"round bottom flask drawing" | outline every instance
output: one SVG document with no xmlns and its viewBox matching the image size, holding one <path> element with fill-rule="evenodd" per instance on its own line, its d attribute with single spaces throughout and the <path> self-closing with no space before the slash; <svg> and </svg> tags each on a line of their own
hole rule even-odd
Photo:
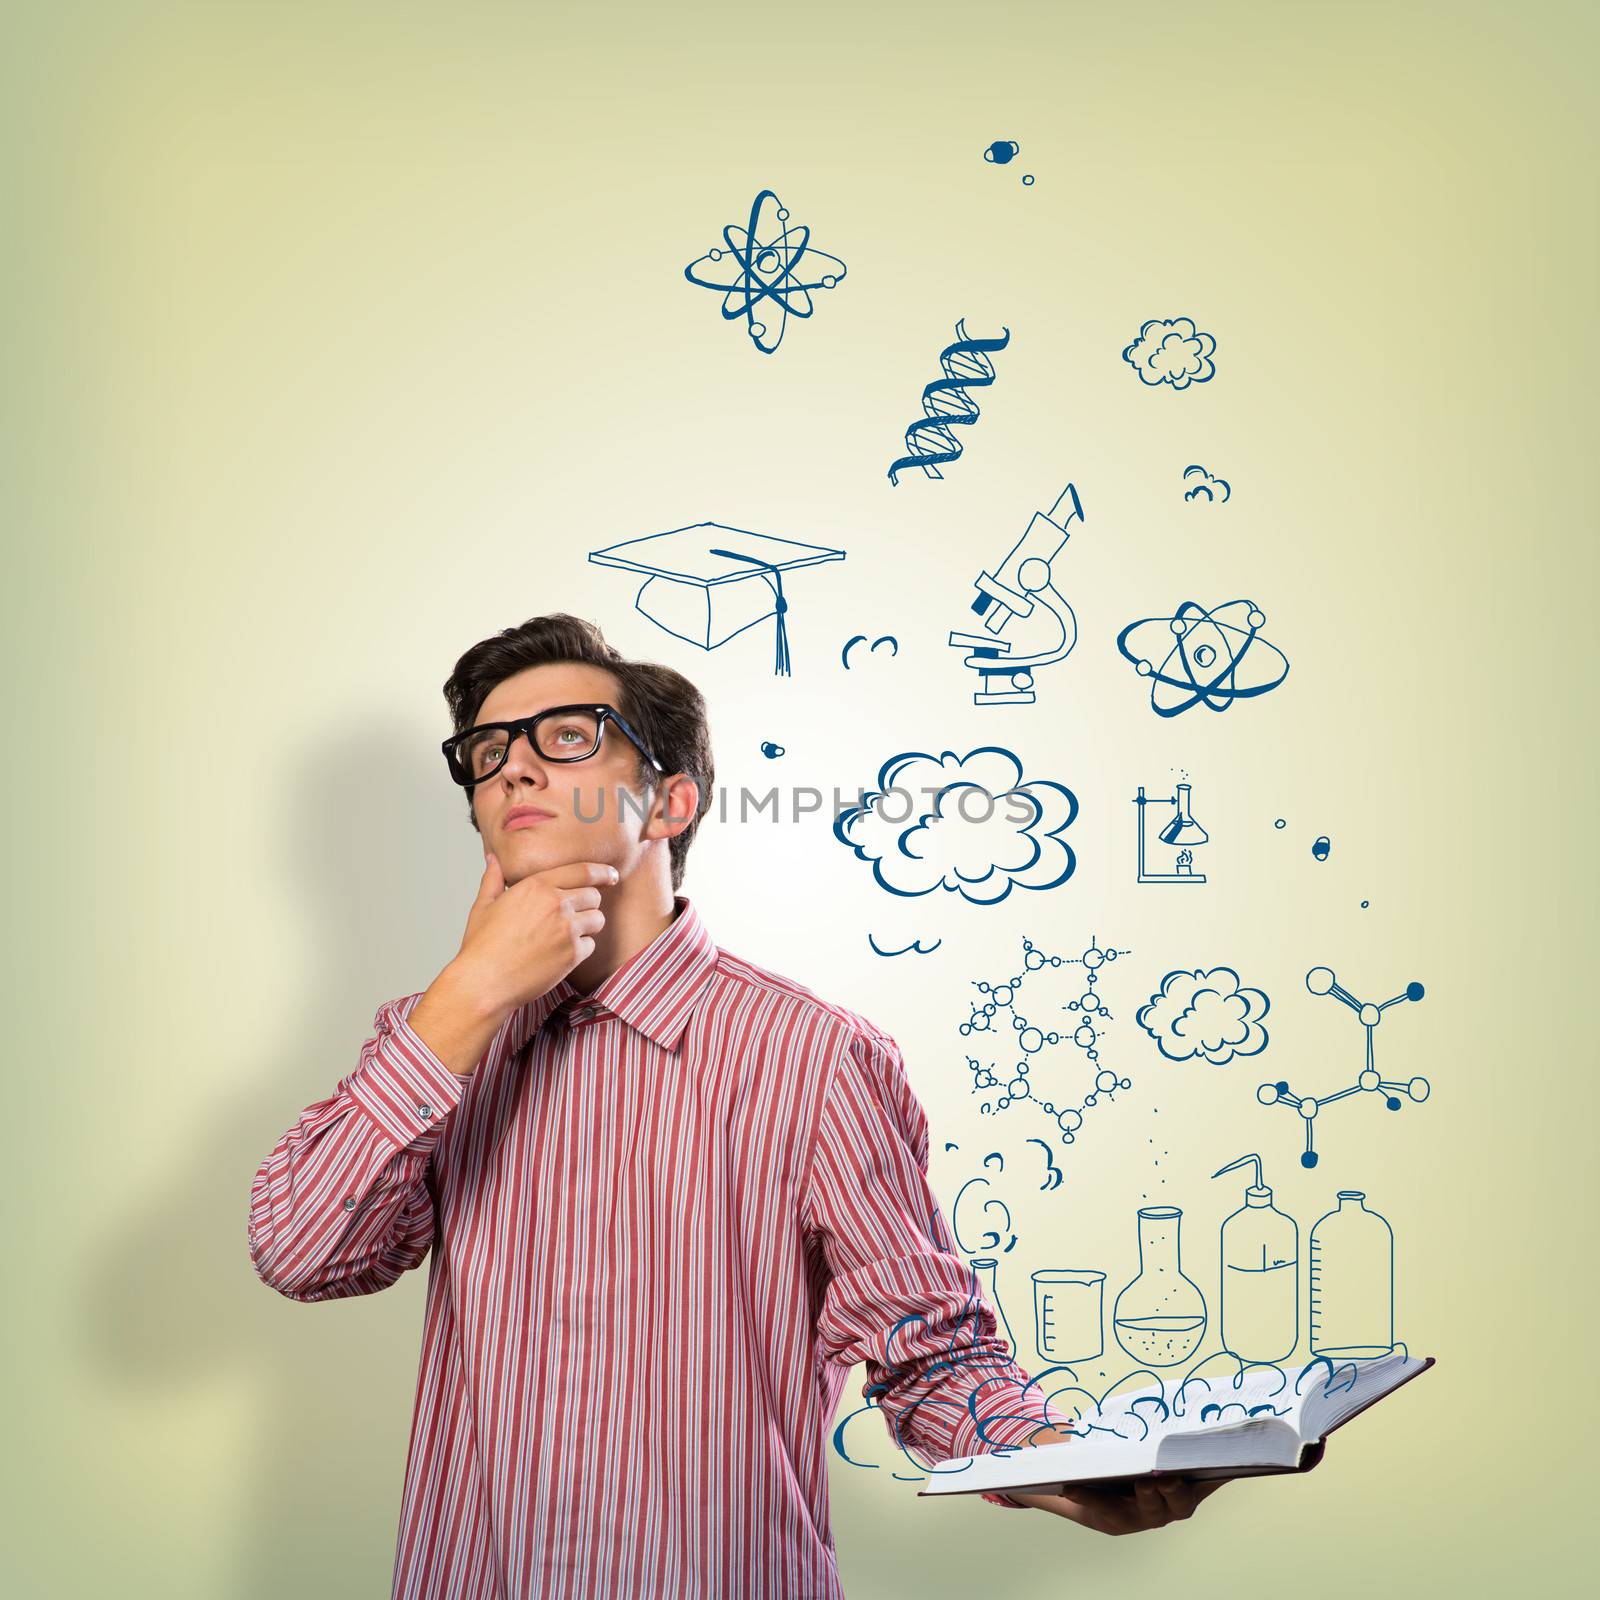
<svg viewBox="0 0 1600 1600">
<path fill-rule="evenodd" d="M 1180 1258 L 1180 1207 L 1154 1206 L 1138 1210 L 1140 1273 L 1120 1292 L 1113 1309 L 1113 1331 L 1118 1344 L 1131 1358 L 1151 1367 L 1172 1366 L 1189 1358 L 1203 1341 L 1207 1324 L 1207 1308 L 1200 1289 L 1182 1273 Z"/>
</svg>

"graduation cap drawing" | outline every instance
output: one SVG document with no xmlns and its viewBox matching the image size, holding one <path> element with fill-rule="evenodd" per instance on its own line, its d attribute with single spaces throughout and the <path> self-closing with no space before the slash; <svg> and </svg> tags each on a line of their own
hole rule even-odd
<svg viewBox="0 0 1600 1600">
<path fill-rule="evenodd" d="M 790 659 L 785 617 L 789 604 L 783 590 L 783 573 L 846 557 L 844 551 L 744 530 L 713 522 L 703 523 L 629 540 L 589 553 L 589 561 L 648 575 L 635 598 L 636 609 L 667 632 L 709 651 L 718 648 L 737 634 L 776 616 L 776 674 L 789 675 Z"/>
</svg>

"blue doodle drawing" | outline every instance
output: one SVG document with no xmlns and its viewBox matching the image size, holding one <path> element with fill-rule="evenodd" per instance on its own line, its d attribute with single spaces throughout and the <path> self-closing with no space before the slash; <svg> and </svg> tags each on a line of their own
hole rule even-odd
<svg viewBox="0 0 1600 1600">
<path fill-rule="evenodd" d="M 1126 626 L 1118 635 L 1117 648 L 1141 676 L 1151 678 L 1151 709 L 1168 719 L 1201 704 L 1213 712 L 1223 713 L 1234 701 L 1260 696 L 1281 685 L 1289 671 L 1288 659 L 1259 633 L 1267 618 L 1252 600 L 1238 599 L 1208 610 L 1195 601 L 1185 601 L 1173 615 L 1140 619 Z"/>
<path fill-rule="evenodd" d="M 1215 349 L 1215 339 L 1208 333 L 1200 332 L 1192 319 L 1181 317 L 1169 320 L 1151 319 L 1143 324 L 1136 340 L 1124 349 L 1122 356 L 1134 369 L 1143 383 L 1152 386 L 1166 384 L 1178 390 L 1211 380 L 1215 372 L 1211 357 Z"/>
<path fill-rule="evenodd" d="M 1063 1172 L 1055 1163 L 1053 1152 L 1045 1141 L 1037 1138 L 1030 1138 L 1025 1142 L 1039 1145 L 1044 1154 L 1045 1162 L 1044 1180 L 1040 1186 L 1041 1192 L 1047 1192 L 1060 1187 L 1065 1178 Z"/>
<path fill-rule="evenodd" d="M 979 1404 L 986 1379 L 974 1384 L 964 1403 L 938 1399 L 928 1383 L 942 1372 L 963 1367 L 987 1368 L 994 1379 L 1014 1379 L 1020 1371 L 1010 1350 L 998 1355 L 976 1347 L 983 1330 L 982 1313 L 984 1306 L 977 1269 L 982 1263 L 974 1261 L 970 1266 L 967 1298 L 950 1332 L 940 1360 L 924 1367 L 918 1360 L 921 1396 L 897 1410 L 891 1398 L 891 1384 L 871 1381 L 862 1391 L 867 1404 L 862 1409 L 881 1409 L 891 1438 L 909 1462 L 930 1476 L 952 1470 L 952 1463 L 919 1459 L 910 1431 L 913 1418 L 925 1406 L 934 1411 L 955 1410 L 974 1422 L 979 1445 L 999 1450 L 1007 1447 L 989 1437 L 988 1427 L 998 1417 L 980 1414 Z M 893 1347 L 903 1329 L 931 1331 L 929 1317 L 914 1312 L 900 1318 L 888 1332 L 881 1351 L 869 1358 L 869 1365 L 893 1370 L 905 1361 L 894 1356 Z M 832 1446 L 842 1459 L 856 1466 L 875 1467 L 878 1463 L 859 1460 L 844 1452 L 843 1429 L 859 1411 L 850 1413 L 835 1429 Z M 1003 1326 L 996 1306 L 996 1336 Z"/>
<path fill-rule="evenodd" d="M 1259 1416 L 1292 1417 L 1309 1394 L 1334 1395 L 1351 1389 L 1359 1375 L 1359 1360 L 1315 1356 L 1298 1370 L 1290 1363 L 1249 1362 L 1225 1350 L 1198 1358 L 1179 1381 L 1175 1374 L 1165 1379 L 1147 1366 L 1135 1367 L 1097 1394 L 1082 1385 L 1077 1368 L 1063 1361 L 1035 1373 L 1024 1386 L 1024 1392 L 1037 1391 L 1042 1401 L 1069 1414 L 1073 1421 L 1063 1431 L 1086 1437 L 1098 1433 L 1136 1442 L 1149 1438 L 1153 1430 L 1175 1421 L 1228 1422 Z M 1047 1391 L 1045 1381 L 1060 1373 L 1071 1381 Z M 1396 1341 L 1392 1350 L 1409 1358 L 1404 1341 Z M 942 1464 L 942 1471 L 966 1464 L 970 1459 Z M 1319 1381 L 1307 1383 L 1314 1372 Z"/>
<path fill-rule="evenodd" d="M 1202 465 L 1191 465 L 1185 469 L 1183 476 L 1185 485 L 1184 500 L 1188 502 L 1202 497 L 1208 502 L 1220 501 L 1225 502 L 1231 498 L 1231 487 L 1228 481 L 1212 475 Z"/>
<path fill-rule="evenodd" d="M 847 273 L 843 261 L 810 245 L 810 227 L 790 225 L 790 214 L 771 189 L 764 189 L 755 197 L 745 229 L 729 224 L 723 230 L 726 249 L 713 248 L 684 268 L 687 281 L 723 294 L 721 315 L 728 322 L 743 317 L 755 347 L 767 355 L 777 351 L 790 316 L 809 319 L 814 313 L 813 291 L 834 289 Z M 771 324 L 758 319 L 757 313 L 774 318 Z"/>
<path fill-rule="evenodd" d="M 852 1467 L 870 1470 L 878 1470 L 885 1466 L 885 1462 L 868 1459 L 846 1448 L 845 1435 L 847 1426 L 857 1418 L 882 1412 L 877 1402 L 880 1395 L 887 1391 L 887 1385 L 873 1385 L 867 1391 L 872 1397 L 842 1418 L 835 1428 L 832 1437 L 832 1447 L 840 1460 Z M 897 1450 L 908 1459 L 912 1459 L 908 1451 L 889 1435 L 873 1430 L 874 1454 L 880 1451 Z M 891 1477 L 897 1481 L 926 1482 L 926 1473 L 909 1474 L 891 1471 Z M 859 1452 L 866 1447 L 858 1445 L 854 1448 Z M 858 1435 L 863 1430 L 859 1427 L 855 1431 Z"/>
<path fill-rule="evenodd" d="M 775 620 L 775 674 L 790 675 L 792 665 L 786 620 L 789 607 L 782 576 L 845 557 L 844 551 L 709 522 L 627 540 L 589 553 L 589 562 L 646 576 L 633 601 L 637 611 L 667 632 L 706 651 L 717 649 L 739 634 L 767 620 Z"/>
<path fill-rule="evenodd" d="M 970 1266 L 987 1290 L 987 1298 L 996 1316 L 998 1333 L 1014 1354 L 1017 1347 L 998 1289 L 997 1276 L 999 1261 L 997 1257 L 984 1256 L 971 1258 Z"/>
<path fill-rule="evenodd" d="M 1019 1241 L 1013 1229 L 1010 1210 L 1001 1197 L 993 1196 L 984 1200 L 981 1209 L 985 1214 L 997 1209 L 999 1214 L 998 1226 L 988 1225 L 980 1242 L 975 1247 L 965 1242 L 960 1220 L 962 1204 L 969 1191 L 975 1187 L 992 1188 L 991 1180 L 984 1176 L 976 1176 L 961 1184 L 951 1208 L 951 1226 L 958 1248 L 969 1256 L 977 1252 L 998 1250 L 1003 1254 L 1009 1254 Z M 996 1150 L 985 1157 L 985 1168 L 998 1160 L 1000 1172 L 1004 1171 L 1004 1154 Z M 1006 1234 L 1010 1235 L 1009 1241 L 1001 1249 L 1001 1239 Z"/>
<path fill-rule="evenodd" d="M 1092 1268 L 1047 1268 L 1033 1272 L 1036 1346 L 1043 1360 L 1063 1363 L 1097 1361 L 1103 1354 L 1103 1301 L 1105 1272 Z"/>
<path fill-rule="evenodd" d="M 1035 702 L 1033 671 L 1066 658 L 1077 641 L 1076 617 L 1068 600 L 1053 587 L 1053 567 L 1070 537 L 1068 524 L 1083 520 L 1081 504 L 1074 486 L 1069 482 L 1047 513 L 1037 511 L 1006 557 L 993 571 L 981 571 L 974 584 L 978 594 L 970 609 L 984 620 L 982 634 L 951 630 L 948 644 L 968 651 L 961 664 L 978 671 L 981 686 L 973 694 L 974 705 L 1029 704 Z"/>
<path fill-rule="evenodd" d="M 1366 1206 L 1364 1190 L 1339 1190 L 1336 1210 L 1324 1214 L 1311 1229 L 1309 1285 L 1310 1347 L 1315 1358 L 1341 1363 L 1377 1359 L 1394 1350 L 1394 1233 L 1386 1218 Z"/>
<path fill-rule="evenodd" d="M 942 944 L 942 939 L 936 941 L 931 945 L 924 946 L 919 939 L 898 950 L 889 950 L 878 947 L 873 936 L 869 933 L 869 945 L 875 954 L 885 957 L 893 957 L 909 953 L 925 954 L 935 952 Z"/>
<path fill-rule="evenodd" d="M 1319 836 L 1312 845 L 1312 854 L 1314 859 L 1319 862 L 1326 862 L 1331 852 L 1331 842 L 1328 836 Z"/>
<path fill-rule="evenodd" d="M 1181 1270 L 1181 1208 L 1169 1205 L 1144 1206 L 1138 1209 L 1139 1273 L 1119 1293 L 1112 1312 L 1113 1335 L 1126 1354 L 1148 1367 L 1170 1367 L 1190 1358 L 1203 1342 L 1208 1324 L 1207 1304 L 1198 1286 Z"/>
<path fill-rule="evenodd" d="M 1163 797 L 1147 797 L 1143 785 L 1139 786 L 1134 800 L 1137 810 L 1137 882 L 1141 884 L 1202 884 L 1207 881 L 1206 874 L 1194 872 L 1193 846 L 1202 846 L 1209 842 L 1209 836 L 1193 816 L 1191 806 L 1192 784 L 1176 783 L 1174 795 Z M 1172 870 L 1167 872 L 1155 871 L 1147 861 L 1146 807 L 1167 804 L 1174 806 L 1174 816 L 1158 831 L 1158 841 L 1162 846 L 1178 850 Z"/>
<path fill-rule="evenodd" d="M 929 478 L 943 479 L 938 465 L 953 462 L 962 454 L 963 447 L 951 429 L 974 424 L 980 412 L 967 390 L 993 385 L 996 370 L 987 355 L 1005 348 L 1009 342 L 1009 329 L 1003 328 L 1000 339 L 968 339 L 963 318 L 956 325 L 957 339 L 940 353 L 939 361 L 944 377 L 924 386 L 921 401 L 925 415 L 913 421 L 905 430 L 905 445 L 910 454 L 896 460 L 887 471 L 892 485 L 897 485 L 897 473 L 919 466 Z"/>
<path fill-rule="evenodd" d="M 1132 1088 L 1132 1081 L 1101 1065 L 1100 1045 L 1105 1035 L 1104 1025 L 1114 1019 L 1099 996 L 1096 986 L 1104 967 L 1130 951 L 1099 947 L 1096 937 L 1078 958 L 1047 954 L 1024 937 L 1022 972 L 996 983 L 973 980 L 982 1000 L 970 1003 L 970 1017 L 958 1027 L 962 1037 L 993 1034 L 1001 1037 L 1009 1028 L 1018 1054 L 1003 1081 L 993 1062 L 986 1064 L 969 1055 L 965 1062 L 973 1075 L 972 1094 L 1000 1090 L 999 1098 L 979 1104 L 982 1115 L 998 1114 L 1025 1100 L 1055 1123 L 1061 1143 L 1071 1145 L 1083 1123 L 1083 1112 L 1113 1098 L 1117 1090 Z M 1054 969 L 1070 965 L 1083 966 L 1087 985 L 1079 997 L 1061 1008 L 1080 1014 L 1070 1034 L 1037 1026 L 1019 1008 L 1018 995 L 1028 975 L 1048 967 Z M 1046 1048 L 1070 1041 L 1094 1071 L 1093 1087 L 1074 1104 L 1059 1104 L 1035 1091 L 1032 1075 L 1033 1058 Z"/>
<path fill-rule="evenodd" d="M 1418 1002 L 1425 996 L 1424 985 L 1412 981 L 1402 993 L 1380 1004 L 1360 1002 L 1339 985 L 1331 968 L 1315 967 L 1306 974 L 1307 990 L 1316 995 L 1330 995 L 1355 1012 L 1366 1033 L 1365 1064 L 1355 1084 L 1319 1099 L 1293 1095 L 1286 1081 L 1259 1086 L 1256 1097 L 1263 1105 L 1285 1104 L 1298 1110 L 1305 1126 L 1306 1147 L 1299 1160 L 1305 1169 L 1315 1168 L 1319 1158 L 1314 1146 L 1314 1121 L 1322 1109 L 1349 1096 L 1365 1092 L 1383 1092 L 1387 1109 L 1399 1111 L 1402 1093 L 1418 1104 L 1429 1098 L 1430 1086 L 1426 1079 L 1418 1076 L 1406 1082 L 1384 1080 L 1375 1067 L 1374 1033 L 1384 1011 L 1403 1001 Z"/>
<path fill-rule="evenodd" d="M 841 651 L 841 663 L 847 671 L 851 669 L 850 654 L 855 645 L 869 642 L 866 635 L 856 635 L 847 640 Z M 870 654 L 875 654 L 880 646 L 886 644 L 891 647 L 889 653 L 892 657 L 898 655 L 898 641 L 894 636 L 884 635 L 872 640 L 868 646 Z"/>
<path fill-rule="evenodd" d="M 1268 1033 L 1259 1021 L 1270 1009 L 1270 1000 L 1262 990 L 1242 985 L 1237 971 L 1225 966 L 1212 969 L 1176 969 L 1165 974 L 1159 990 L 1137 1013 L 1137 1020 L 1168 1060 L 1183 1061 L 1203 1056 L 1212 1065 L 1225 1065 L 1235 1057 L 1260 1054 L 1268 1045 Z"/>
<path fill-rule="evenodd" d="M 1006 140 L 998 140 L 991 143 L 983 152 L 983 159 L 990 164 L 1007 165 L 1020 153 L 1020 146 L 1016 141 Z M 1034 174 L 1024 173 L 1021 180 L 1023 185 L 1032 186 L 1035 181 Z"/>
<path fill-rule="evenodd" d="M 1024 782 L 1020 758 L 1000 746 L 983 746 L 965 754 L 908 752 L 889 758 L 879 771 L 876 791 L 862 791 L 862 804 L 840 810 L 832 827 L 836 838 L 871 866 L 879 887 L 908 898 L 941 889 L 987 906 L 1004 900 L 1013 888 L 1045 890 L 1066 882 L 1076 867 L 1076 856 L 1062 836 L 1078 814 L 1077 797 L 1061 783 L 1039 779 Z"/>
<path fill-rule="evenodd" d="M 1255 1182 L 1245 1189 L 1245 1204 L 1225 1218 L 1219 1233 L 1219 1278 L 1218 1319 L 1224 1349 L 1251 1361 L 1274 1362 L 1289 1358 L 1299 1343 L 1299 1228 L 1293 1217 L 1273 1206 L 1273 1190 L 1266 1185 L 1260 1156 L 1252 1152 L 1229 1163 L 1212 1174 L 1213 1179 L 1250 1166 Z"/>
</svg>

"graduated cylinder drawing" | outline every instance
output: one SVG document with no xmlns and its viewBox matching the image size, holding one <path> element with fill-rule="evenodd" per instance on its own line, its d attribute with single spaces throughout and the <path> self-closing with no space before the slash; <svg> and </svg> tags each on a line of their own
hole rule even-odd
<svg viewBox="0 0 1600 1600">
<path fill-rule="evenodd" d="M 1275 1208 L 1271 1189 L 1264 1184 L 1260 1155 L 1248 1154 L 1218 1170 L 1213 1179 L 1250 1164 L 1255 1182 L 1245 1190 L 1245 1205 L 1225 1219 L 1220 1231 L 1220 1296 L 1218 1312 L 1223 1350 L 1247 1362 L 1275 1363 L 1290 1356 L 1299 1342 L 1299 1228 L 1293 1218 Z"/>
<path fill-rule="evenodd" d="M 1366 1207 L 1364 1191 L 1340 1190 L 1336 1209 L 1324 1215 L 1312 1228 L 1310 1240 L 1310 1342 L 1312 1353 L 1336 1362 L 1377 1358 L 1394 1349 L 1394 1236 L 1387 1219 Z"/>
<path fill-rule="evenodd" d="M 1190 1357 L 1203 1341 L 1207 1324 L 1207 1307 L 1200 1289 L 1182 1271 L 1180 1255 L 1181 1209 L 1174 1206 L 1150 1206 L 1138 1210 L 1140 1273 L 1119 1293 L 1113 1309 L 1113 1331 L 1118 1344 L 1132 1358 L 1150 1367 L 1174 1366 Z"/>
</svg>

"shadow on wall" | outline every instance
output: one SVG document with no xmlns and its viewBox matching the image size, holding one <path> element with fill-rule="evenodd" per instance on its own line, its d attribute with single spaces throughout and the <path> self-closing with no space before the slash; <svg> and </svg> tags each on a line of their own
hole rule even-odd
<svg viewBox="0 0 1600 1600">
<path fill-rule="evenodd" d="M 329 1096 L 355 1066 L 379 1004 L 425 987 L 457 948 L 479 877 L 477 839 L 437 752 L 417 751 L 415 725 L 385 727 L 382 714 L 325 731 L 288 780 L 283 869 L 305 914 L 308 985 L 284 1000 L 280 1026 L 207 1064 L 193 1097 L 203 1105 L 183 1160 L 171 1163 L 172 1184 L 132 1198 L 107 1236 L 85 1288 L 79 1324 L 83 1360 L 105 1383 L 175 1403 L 202 1385 L 244 1369 L 256 1382 L 256 1434 L 237 1443 L 243 1478 L 232 1595 L 249 1600 L 281 1594 L 286 1570 L 322 1572 L 333 1583 L 362 1568 L 361 1593 L 385 1593 L 393 1559 L 430 1258 L 382 1294 L 317 1304 L 291 1302 L 260 1283 L 249 1257 L 246 1229 L 251 1181 L 259 1165 L 306 1105 Z M 244 996 L 252 980 L 245 950 L 227 980 Z M 156 1439 L 150 1451 L 153 1467 L 178 1447 Z M 224 952 L 211 958 L 214 971 L 231 971 Z"/>
</svg>

